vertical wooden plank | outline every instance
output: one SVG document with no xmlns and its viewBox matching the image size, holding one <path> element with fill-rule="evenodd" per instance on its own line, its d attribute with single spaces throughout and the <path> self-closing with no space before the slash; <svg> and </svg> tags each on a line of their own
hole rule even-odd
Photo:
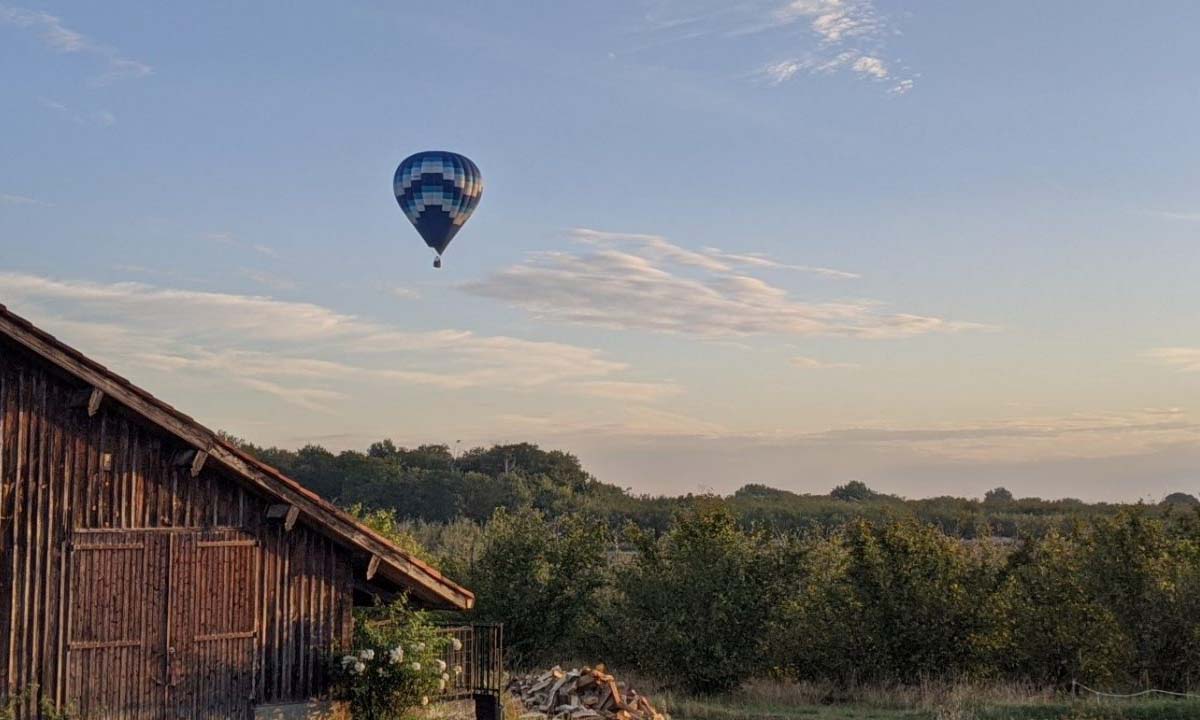
<svg viewBox="0 0 1200 720">
<path fill-rule="evenodd" d="M 308 661 L 306 634 L 308 574 L 308 550 L 309 532 L 297 533 L 299 552 L 297 565 L 296 593 L 297 597 L 297 609 L 295 618 L 296 636 L 296 649 L 297 662 L 295 683 L 297 696 L 302 697 L 307 691 L 306 680 Z"/>
<path fill-rule="evenodd" d="M 31 399 L 30 446 L 30 516 L 29 558 L 26 580 L 29 586 L 29 606 L 28 649 L 25 660 L 28 664 L 27 686 L 31 689 L 30 703 L 36 705 L 40 695 L 40 664 L 42 645 L 42 575 L 44 571 L 44 563 L 41 551 L 45 525 L 44 511 L 46 490 L 45 475 L 45 420 L 46 384 L 44 376 L 38 373 L 33 376 L 33 395 Z"/>
<path fill-rule="evenodd" d="M 294 534 L 288 532 L 282 540 L 285 548 L 282 596 L 283 601 L 282 614 L 282 643 L 283 653 L 281 670 L 282 674 L 282 693 L 285 698 L 292 697 L 293 686 L 292 677 L 294 663 L 293 652 L 293 633 L 294 619 L 293 610 L 294 572 L 292 567 L 294 546 Z"/>
<path fill-rule="evenodd" d="M 4 355 L 0 354 L 0 559 L 7 560 L 13 550 L 10 543 L 13 512 L 12 503 L 14 483 L 10 476 L 12 464 L 9 457 L 13 415 L 10 399 L 10 391 L 13 385 L 10 379 L 10 367 Z M 0 701 L 9 698 L 9 680 L 10 675 L 9 652 L 12 630 L 10 611 L 12 577 L 9 562 L 0 562 L 0 675 L 5 681 L 0 687 Z"/>
<path fill-rule="evenodd" d="M 61 575 L 61 557 L 58 552 L 61 540 L 60 528 L 61 498 L 65 496 L 65 454 L 63 448 L 62 414 L 59 403 L 59 394 L 55 388 L 52 405 L 52 418 L 48 457 L 47 526 L 44 555 L 46 564 L 43 580 L 43 594 L 46 599 L 44 606 L 43 659 L 42 673 L 43 697 L 57 708 L 58 696 L 58 665 L 61 656 L 57 653 L 58 641 L 59 579 Z"/>
<path fill-rule="evenodd" d="M 10 660 L 13 695 L 23 691 L 28 678 L 26 655 L 28 648 L 27 632 L 29 625 L 28 539 L 30 535 L 29 506 L 29 466 L 28 451 L 30 416 L 28 396 L 30 392 L 28 374 L 24 370 L 20 374 L 17 450 L 17 522 L 14 526 L 14 612 L 13 617 L 14 637 Z M 24 716 L 23 703 L 18 699 L 18 716 Z"/>
<path fill-rule="evenodd" d="M 259 545 L 256 551 L 256 573 L 255 577 L 256 589 L 255 595 L 257 611 L 256 618 L 257 635 L 255 668 L 256 674 L 256 702 L 265 702 L 267 695 L 266 682 L 267 632 L 266 614 L 267 602 L 267 582 L 269 571 L 269 561 L 265 539 L 260 532 L 257 536 L 259 540 Z"/>
<path fill-rule="evenodd" d="M 112 455 L 112 449 L 114 445 L 113 435 L 117 430 L 107 411 L 97 416 L 101 418 L 101 438 L 97 481 L 96 516 L 97 521 L 95 527 L 102 528 L 112 528 L 112 480 L 114 472 L 104 461 L 105 455 Z"/>
</svg>

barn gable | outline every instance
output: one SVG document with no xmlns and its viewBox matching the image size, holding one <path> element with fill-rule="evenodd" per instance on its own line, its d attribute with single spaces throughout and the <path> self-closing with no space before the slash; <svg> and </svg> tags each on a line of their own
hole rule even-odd
<svg viewBox="0 0 1200 720">
<path fill-rule="evenodd" d="M 0 306 L 0 620 L 0 699 L 33 696 L 19 703 L 18 717 L 35 716 L 38 702 L 75 707 L 94 717 L 244 717 L 254 704 L 319 697 L 325 690 L 325 657 L 349 642 L 355 589 L 386 595 L 402 591 L 429 607 L 468 609 L 474 595 L 284 475 L 251 457 L 201 425 Z"/>
</svg>

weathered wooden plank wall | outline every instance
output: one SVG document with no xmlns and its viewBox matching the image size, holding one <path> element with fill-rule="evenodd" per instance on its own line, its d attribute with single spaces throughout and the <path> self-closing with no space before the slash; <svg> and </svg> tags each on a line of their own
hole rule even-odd
<svg viewBox="0 0 1200 720">
<path fill-rule="evenodd" d="M 167 594 L 179 591 L 178 621 L 196 617 L 202 603 L 232 603 L 227 621 L 245 617 L 254 621 L 227 633 L 252 633 L 252 642 L 214 632 L 213 650 L 195 655 L 196 673 L 209 673 L 205 692 L 239 692 L 248 681 L 258 702 L 301 699 L 321 694 L 325 687 L 323 656 L 350 638 L 352 561 L 345 550 L 300 524 L 286 532 L 281 523 L 265 521 L 267 502 L 208 462 L 197 478 L 173 461 L 182 447 L 166 434 L 144 424 L 105 398 L 94 417 L 78 402 L 82 388 L 28 352 L 0 338 L 0 702 L 17 699 L 17 717 L 34 717 L 42 699 L 60 708 L 83 682 L 111 682 L 110 693 L 153 693 L 161 663 L 158 649 L 103 653 L 103 667 L 78 665 L 86 649 L 68 647 L 88 634 L 81 630 L 90 620 L 71 613 L 72 582 L 109 582 L 100 595 L 121 598 L 121 583 L 142 583 L 151 595 L 169 581 L 170 561 L 147 536 L 190 529 L 237 528 L 255 541 L 252 552 L 228 555 L 235 546 L 207 548 L 222 575 L 204 588 L 191 587 L 182 575 Z M 82 580 L 66 570 L 72 541 L 93 530 L 126 530 L 142 551 L 112 552 Z M 147 609 L 131 598 L 126 605 L 89 613 L 98 622 L 115 623 L 112 633 L 131 632 L 130 617 Z M 219 676 L 217 660 L 240 652 L 253 652 L 252 679 Z M 152 628 L 141 641 L 149 646 L 165 642 Z M 236 592 L 244 584 L 254 592 Z"/>
</svg>

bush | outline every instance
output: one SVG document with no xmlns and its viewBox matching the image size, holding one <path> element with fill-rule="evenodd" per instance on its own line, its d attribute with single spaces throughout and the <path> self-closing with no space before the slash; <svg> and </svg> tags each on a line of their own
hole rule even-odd
<svg viewBox="0 0 1200 720">
<path fill-rule="evenodd" d="M 484 532 L 482 552 L 467 577 L 467 585 L 473 589 L 478 599 L 474 615 L 481 620 L 504 623 L 510 660 L 518 667 L 551 659 L 554 655 L 580 647 L 597 592 L 605 583 L 607 535 L 603 524 L 575 516 L 565 516 L 552 523 L 534 510 L 515 512 L 498 509 Z"/>
<path fill-rule="evenodd" d="M 354 720 L 400 720 L 413 708 L 428 703 L 431 696 L 444 689 L 451 673 L 461 672 L 461 668 L 447 668 L 440 657 L 446 646 L 453 641 L 440 633 L 423 612 L 411 610 L 403 600 L 356 614 L 352 652 L 331 658 L 331 674 L 337 699 L 349 701 Z"/>
<path fill-rule="evenodd" d="M 785 651 L 776 653 L 784 667 L 801 679 L 832 679 L 843 684 L 862 682 L 911 682 L 934 676 L 954 676 L 976 670 L 992 635 L 993 621 L 987 602 L 995 582 L 996 564 L 986 551 L 972 552 L 964 543 L 949 538 L 931 526 L 908 520 L 878 525 L 860 520 L 809 550 L 805 585 L 782 609 L 778 635 Z"/>
<path fill-rule="evenodd" d="M 701 505 L 695 512 L 679 518 L 668 533 L 657 541 L 644 533 L 632 534 L 640 552 L 629 569 L 618 574 L 619 604 L 618 642 L 636 667 L 692 692 L 711 693 L 734 689 L 748 678 L 763 670 L 768 626 L 773 609 L 791 589 L 789 574 L 797 566 L 787 558 L 792 545 L 773 542 L 764 534 L 739 530 L 733 515 L 721 507 Z"/>
</svg>

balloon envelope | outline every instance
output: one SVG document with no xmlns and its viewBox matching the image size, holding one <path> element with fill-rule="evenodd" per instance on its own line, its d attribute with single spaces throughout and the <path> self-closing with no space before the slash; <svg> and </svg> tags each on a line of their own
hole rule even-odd
<svg viewBox="0 0 1200 720">
<path fill-rule="evenodd" d="M 412 155 L 401 162 L 394 175 L 394 193 L 401 208 L 430 248 L 441 254 L 478 205 L 483 189 L 482 180 L 478 167 L 469 159 L 459 154 L 445 151 L 425 151 Z"/>
</svg>

